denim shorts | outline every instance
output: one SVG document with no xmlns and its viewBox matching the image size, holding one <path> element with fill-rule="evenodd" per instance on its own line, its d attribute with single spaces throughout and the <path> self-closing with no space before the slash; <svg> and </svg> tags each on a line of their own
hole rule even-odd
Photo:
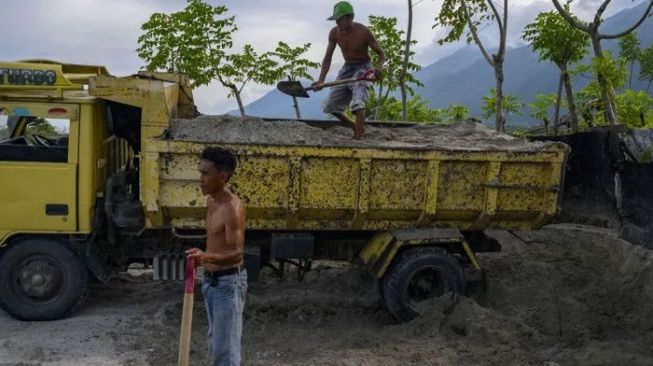
<svg viewBox="0 0 653 366">
<path fill-rule="evenodd" d="M 368 81 L 359 81 L 349 84 L 331 87 L 328 98 L 323 102 L 322 106 L 323 112 L 327 114 L 344 112 L 345 108 L 349 105 L 351 111 L 353 112 L 364 108 L 369 96 L 369 89 L 372 83 Z M 373 67 L 370 61 L 358 63 L 345 63 L 338 74 L 337 79 L 338 80 L 360 76 Z"/>
</svg>

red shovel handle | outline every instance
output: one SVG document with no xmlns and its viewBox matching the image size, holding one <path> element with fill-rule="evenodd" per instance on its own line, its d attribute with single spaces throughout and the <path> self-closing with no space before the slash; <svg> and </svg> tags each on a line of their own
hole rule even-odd
<svg viewBox="0 0 653 366">
<path fill-rule="evenodd" d="M 195 280 L 196 275 L 195 262 L 195 258 L 186 256 L 185 287 L 182 312 L 182 314 L 178 360 L 178 366 L 188 366 L 190 359 L 191 338 L 192 316 L 193 309 Z"/>
<path fill-rule="evenodd" d="M 378 79 L 376 73 L 377 73 L 377 69 L 371 68 L 373 69 L 366 70 L 361 76 L 357 77 L 357 81 L 377 81 Z"/>
<path fill-rule="evenodd" d="M 194 257 L 187 256 L 186 260 L 185 283 L 185 294 L 193 294 L 195 285 L 196 276 L 196 272 L 195 263 Z"/>
</svg>

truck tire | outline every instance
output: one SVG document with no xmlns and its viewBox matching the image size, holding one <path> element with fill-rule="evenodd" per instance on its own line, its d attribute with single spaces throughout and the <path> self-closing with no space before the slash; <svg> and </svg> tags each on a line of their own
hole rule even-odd
<svg viewBox="0 0 653 366">
<path fill-rule="evenodd" d="M 407 322 L 420 315 L 418 304 L 437 297 L 451 296 L 451 305 L 455 305 L 465 290 L 465 279 L 463 270 L 460 264 L 453 255 L 443 248 L 435 247 L 418 247 L 405 249 L 396 256 L 382 279 L 381 294 L 385 306 L 389 313 L 399 322 Z"/>
<path fill-rule="evenodd" d="M 14 243 L 5 250 L 0 257 L 0 306 L 10 315 L 21 320 L 53 320 L 65 317 L 76 311 L 85 299 L 88 291 L 88 271 L 78 256 L 60 241 L 46 238 L 27 238 Z"/>
</svg>

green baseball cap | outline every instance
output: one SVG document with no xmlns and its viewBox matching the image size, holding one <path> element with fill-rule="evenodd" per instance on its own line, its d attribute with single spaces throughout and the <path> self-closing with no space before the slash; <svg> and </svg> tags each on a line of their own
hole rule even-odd
<svg viewBox="0 0 653 366">
<path fill-rule="evenodd" d="M 345 1 L 342 1 L 335 4 L 333 12 L 333 15 L 326 20 L 337 20 L 346 15 L 352 15 L 354 14 L 353 7 L 349 2 Z"/>
</svg>

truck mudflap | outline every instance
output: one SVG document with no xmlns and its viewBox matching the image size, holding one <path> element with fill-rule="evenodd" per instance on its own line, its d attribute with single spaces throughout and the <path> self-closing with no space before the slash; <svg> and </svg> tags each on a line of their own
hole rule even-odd
<svg viewBox="0 0 653 366">
<path fill-rule="evenodd" d="M 86 246 L 85 257 L 84 255 L 85 262 L 87 267 L 96 278 L 100 281 L 104 283 L 108 283 L 111 277 L 112 272 L 109 263 L 107 255 L 100 250 L 97 244 L 93 241 L 89 241 Z"/>
<path fill-rule="evenodd" d="M 382 278 L 397 254 L 402 248 L 420 246 L 446 246 L 451 245 L 460 247 L 459 252 L 464 254 L 469 260 L 473 268 L 477 271 L 482 271 L 481 266 L 474 253 L 462 232 L 456 229 L 440 228 L 430 228 L 428 229 L 413 229 L 379 232 L 370 239 L 359 255 L 364 267 L 378 278 Z"/>
</svg>

